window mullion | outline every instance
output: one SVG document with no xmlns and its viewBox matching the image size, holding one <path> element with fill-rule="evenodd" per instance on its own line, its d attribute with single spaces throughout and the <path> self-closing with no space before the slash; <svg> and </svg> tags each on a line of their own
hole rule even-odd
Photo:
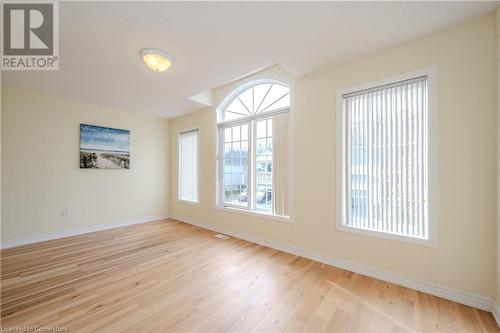
<svg viewBox="0 0 500 333">
<path fill-rule="evenodd" d="M 225 127 L 221 127 L 220 130 L 221 130 L 221 134 L 220 151 L 219 159 L 220 171 L 220 197 L 221 203 L 226 204 L 225 201 L 225 191 L 224 187 L 225 183 L 224 176 L 225 178 L 225 171 L 224 167 L 225 159 Z"/>
<path fill-rule="evenodd" d="M 249 148 L 248 175 L 249 178 L 248 181 L 249 192 L 248 190 L 249 209 L 254 210 L 255 208 L 255 198 L 256 194 L 255 189 L 255 160 L 256 162 L 255 153 L 256 152 L 255 145 L 255 132 L 256 120 L 250 120 L 248 124 L 249 130 L 248 129 L 249 135 Z"/>
</svg>

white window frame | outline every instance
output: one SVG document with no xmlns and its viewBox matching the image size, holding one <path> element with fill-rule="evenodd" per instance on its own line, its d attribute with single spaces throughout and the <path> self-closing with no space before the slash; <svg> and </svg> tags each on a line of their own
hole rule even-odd
<svg viewBox="0 0 500 333">
<path fill-rule="evenodd" d="M 252 211 L 274 215 L 273 213 L 269 213 L 266 209 L 258 208 L 256 203 L 257 197 L 257 191 L 255 190 L 257 187 L 257 179 L 256 175 L 257 171 L 256 158 L 256 154 L 254 154 L 254 150 L 252 149 L 252 154 L 251 158 L 252 164 L 252 172 L 252 203 L 253 207 Z M 265 114 L 260 117 L 256 118 L 253 122 L 252 137 L 252 148 L 256 147 L 257 147 L 257 121 L 266 121 L 273 118 L 274 115 L 281 112 L 277 111 L 279 112 L 274 112 L 270 114 Z M 273 189 L 272 202 L 271 206 L 275 205 L 274 204 L 274 187 Z M 289 112 L 287 107 L 284 111 Z M 274 167 L 274 159 L 273 161 L 273 169 Z M 274 151 L 274 144 L 273 149 Z M 274 143 L 274 137 L 273 140 Z"/>
<path fill-rule="evenodd" d="M 244 118 L 231 121 L 225 122 L 218 125 L 218 151 L 217 156 L 218 164 L 217 183 L 218 181 L 217 192 L 217 206 L 225 208 L 231 208 L 239 210 L 254 211 L 251 207 L 253 206 L 253 194 L 251 197 L 249 193 L 253 193 L 252 171 L 253 155 L 254 145 L 251 132 L 253 131 L 252 124 L 252 119 Z M 247 207 L 223 202 L 224 193 L 223 192 L 223 170 L 224 158 L 221 152 L 224 152 L 224 140 L 220 140 L 224 135 L 224 129 L 227 128 L 242 125 L 248 125 L 248 149 L 247 186 Z"/>
<path fill-rule="evenodd" d="M 291 223 L 292 208 L 289 212 L 289 216 L 285 216 L 275 215 L 274 213 L 254 207 L 255 194 L 254 191 L 256 179 L 255 174 L 255 156 L 254 151 L 256 143 L 256 122 L 262 120 L 269 119 L 278 114 L 291 112 L 292 106 L 286 107 L 271 111 L 232 120 L 217 122 L 217 142 L 216 193 L 215 208 L 219 210 L 237 213 L 250 216 L 262 217 L 277 221 Z M 223 202 L 224 193 L 223 192 L 223 164 L 224 160 L 222 154 L 224 147 L 223 132 L 225 128 L 244 124 L 248 124 L 248 187 L 247 191 L 248 195 L 248 203 L 247 207 Z M 268 83 L 275 83 L 287 86 L 291 89 L 290 84 L 282 80 L 274 79 L 260 79 L 247 82 L 233 91 L 222 101 L 217 109 L 217 120 L 220 116 L 219 112 L 237 96 L 242 92 L 251 87 L 259 84 Z M 289 194 L 289 199 L 291 202 L 291 197 Z"/>
<path fill-rule="evenodd" d="M 239 211 L 247 211 L 262 215 L 277 217 L 284 220 L 289 219 L 289 216 L 280 216 L 266 210 L 255 207 L 255 196 L 256 194 L 254 190 L 256 186 L 255 165 L 255 160 L 256 132 L 256 123 L 259 121 L 270 119 L 277 114 L 290 112 L 291 108 L 285 108 L 274 111 L 231 121 L 222 122 L 218 124 L 218 133 L 217 174 L 217 198 L 216 205 L 220 208 L 230 208 Z M 222 140 L 224 128 L 248 124 L 248 181 L 248 203 L 247 207 L 223 202 L 223 164 L 224 160 L 221 154 L 224 150 L 224 140 Z M 272 199 L 274 201 L 274 194 Z"/>
<path fill-rule="evenodd" d="M 178 161 L 178 168 L 177 177 L 178 175 L 177 200 L 178 202 L 183 203 L 194 205 L 198 205 L 200 202 L 200 139 L 201 133 L 200 128 L 196 127 L 195 128 L 183 129 L 177 132 L 177 147 L 178 153 L 177 151 Z M 181 178 L 181 160 L 180 139 L 181 135 L 188 132 L 192 132 L 194 131 L 198 132 L 197 133 L 197 177 L 196 175 L 197 193 L 196 191 L 197 201 L 186 200 L 180 198 Z"/>
<path fill-rule="evenodd" d="M 337 210 L 336 223 L 336 229 L 339 231 L 378 238 L 425 246 L 432 247 L 437 247 L 437 212 L 438 188 L 437 173 L 438 169 L 437 160 L 438 152 L 437 129 L 437 66 L 433 66 L 421 69 L 345 88 L 337 91 L 336 96 L 337 101 L 336 106 L 337 147 L 336 166 L 337 172 L 336 179 L 337 187 L 336 192 L 337 196 L 336 203 Z M 380 231 L 360 229 L 343 224 L 344 194 L 343 186 L 345 170 L 346 144 L 346 128 L 343 103 L 343 96 L 347 94 L 378 87 L 422 76 L 427 76 L 428 102 L 428 128 L 428 145 L 427 149 L 428 157 L 427 161 L 428 179 L 428 239 L 422 239 L 404 235 L 392 234 Z"/>
</svg>

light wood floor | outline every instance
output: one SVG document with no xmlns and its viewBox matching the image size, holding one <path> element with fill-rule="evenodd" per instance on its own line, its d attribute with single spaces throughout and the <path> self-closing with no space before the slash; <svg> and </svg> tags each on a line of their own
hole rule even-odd
<svg viewBox="0 0 500 333">
<path fill-rule="evenodd" d="M 162 221 L 110 230 L 10 249 L 1 251 L 1 326 L 40 326 L 71 331 L 130 332 L 148 331 L 195 332 L 252 331 L 269 332 L 372 331 L 479 332 L 483 331 L 500 332 L 491 314 L 425 294 L 234 238 L 227 240 L 216 239 L 213 232 L 172 220 Z"/>
</svg>

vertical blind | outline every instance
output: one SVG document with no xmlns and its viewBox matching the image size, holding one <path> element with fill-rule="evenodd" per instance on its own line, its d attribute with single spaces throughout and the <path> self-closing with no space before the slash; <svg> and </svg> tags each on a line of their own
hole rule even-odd
<svg viewBox="0 0 500 333">
<path fill-rule="evenodd" d="M 289 116 L 287 112 L 274 116 L 272 121 L 273 127 L 273 169 L 272 182 L 273 196 L 272 200 L 273 206 L 273 214 L 280 216 L 289 216 L 288 197 L 288 162 L 289 158 L 288 154 L 289 144 L 289 132 L 288 130 L 289 124 L 288 120 Z"/>
<path fill-rule="evenodd" d="M 427 77 L 424 76 L 349 94 L 343 96 L 344 118 L 346 122 L 344 168 L 344 185 L 343 224 L 350 227 L 424 239 L 428 239 L 428 225 L 427 190 L 428 177 L 427 166 L 428 127 L 427 112 Z"/>
<path fill-rule="evenodd" d="M 189 201 L 198 202 L 198 130 L 193 130 L 184 132 L 179 135 L 179 199 Z"/>
</svg>

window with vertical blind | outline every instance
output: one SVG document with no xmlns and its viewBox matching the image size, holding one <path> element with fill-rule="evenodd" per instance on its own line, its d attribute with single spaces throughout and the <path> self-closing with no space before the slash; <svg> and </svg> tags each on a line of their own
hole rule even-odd
<svg viewBox="0 0 500 333">
<path fill-rule="evenodd" d="M 341 110 L 340 125 L 341 139 L 340 156 L 340 226 L 345 229 L 358 230 L 364 232 L 395 236 L 404 239 L 420 240 L 425 243 L 430 237 L 432 232 L 429 215 L 429 75 L 424 74 L 357 90 L 345 92 L 340 95 Z"/>
<path fill-rule="evenodd" d="M 288 217 L 288 114 L 290 110 L 290 89 L 288 85 L 275 80 L 258 80 L 246 84 L 238 88 L 225 99 L 217 110 L 219 132 L 218 171 L 218 207 L 233 208 L 271 215 L 278 217 Z"/>
<path fill-rule="evenodd" d="M 178 199 L 181 200 L 191 202 L 198 202 L 198 138 L 199 130 L 190 130 L 180 133 L 178 142 L 179 146 L 179 180 Z"/>
</svg>

